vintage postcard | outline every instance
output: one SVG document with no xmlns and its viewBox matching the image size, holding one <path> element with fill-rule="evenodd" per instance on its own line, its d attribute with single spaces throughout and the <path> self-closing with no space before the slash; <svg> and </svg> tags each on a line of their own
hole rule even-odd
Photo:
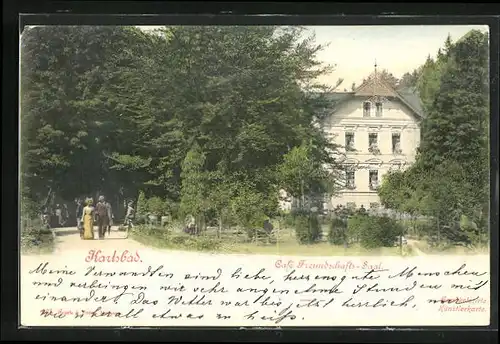
<svg viewBox="0 0 500 344">
<path fill-rule="evenodd" d="M 20 317 L 22 326 L 236 326 L 240 327 L 309 326 L 473 326 L 490 324 L 489 35 L 488 26 L 420 26 L 26 26 L 20 34 L 20 110 L 21 284 Z"/>
</svg>

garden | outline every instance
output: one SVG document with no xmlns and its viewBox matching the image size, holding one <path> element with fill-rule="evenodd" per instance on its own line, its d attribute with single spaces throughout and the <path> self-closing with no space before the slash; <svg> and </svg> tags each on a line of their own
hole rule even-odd
<svg viewBox="0 0 500 344">
<path fill-rule="evenodd" d="M 405 256 L 412 255 L 411 246 L 401 244 L 398 239 L 404 233 L 404 227 L 397 221 L 387 216 L 372 216 L 352 211 L 346 215 L 333 213 L 325 215 L 313 211 L 298 210 L 287 213 L 279 213 L 271 218 L 261 213 L 256 209 L 248 209 L 247 217 L 237 216 L 226 209 L 226 215 L 222 224 L 208 212 L 202 216 L 187 215 L 186 219 L 197 218 L 196 231 L 189 230 L 191 220 L 183 221 L 181 215 L 175 212 L 180 208 L 156 198 L 147 199 L 142 195 L 137 207 L 138 211 L 136 223 L 130 232 L 132 238 L 148 246 L 177 250 L 187 250 L 226 253 L 282 255 L 325 256 L 401 255 Z"/>
</svg>

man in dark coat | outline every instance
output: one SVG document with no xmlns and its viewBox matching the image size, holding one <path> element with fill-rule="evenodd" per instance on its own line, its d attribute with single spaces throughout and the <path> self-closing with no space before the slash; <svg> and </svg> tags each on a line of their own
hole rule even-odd
<svg viewBox="0 0 500 344">
<path fill-rule="evenodd" d="M 107 226 L 108 237 L 110 234 L 112 224 L 113 226 L 113 221 L 114 217 L 111 204 L 109 201 L 106 201 L 105 203 L 107 207 L 109 220 L 108 227 Z"/>
<path fill-rule="evenodd" d="M 105 198 L 104 196 L 100 196 L 95 208 L 96 220 L 98 228 L 98 231 L 99 239 L 104 239 L 105 233 L 108 228 L 110 221 L 109 207 L 106 204 Z"/>
</svg>

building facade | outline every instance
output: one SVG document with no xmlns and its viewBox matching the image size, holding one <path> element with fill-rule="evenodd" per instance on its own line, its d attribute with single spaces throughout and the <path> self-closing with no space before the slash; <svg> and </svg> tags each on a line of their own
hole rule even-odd
<svg viewBox="0 0 500 344">
<path fill-rule="evenodd" d="M 367 209 L 375 209 L 380 207 L 380 201 L 376 190 L 387 172 L 394 169 L 404 169 L 414 162 L 420 140 L 420 125 L 423 114 L 419 98 L 415 94 L 395 90 L 378 76 L 376 70 L 362 85 L 352 92 L 334 93 L 335 107 L 332 112 L 322 124 L 325 135 L 340 146 L 342 163 L 345 168 L 345 186 L 337 195 L 325 197 L 324 208 L 332 209 L 339 205 L 358 208 L 362 206 Z"/>
</svg>

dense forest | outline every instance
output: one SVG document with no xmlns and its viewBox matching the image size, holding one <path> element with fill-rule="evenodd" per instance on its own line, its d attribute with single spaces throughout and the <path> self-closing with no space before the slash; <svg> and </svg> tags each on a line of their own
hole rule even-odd
<svg viewBox="0 0 500 344">
<path fill-rule="evenodd" d="M 489 229 L 489 111 L 489 44 L 488 35 L 479 31 L 472 31 L 453 43 L 449 36 L 435 59 L 429 57 L 424 65 L 417 71 L 418 77 L 415 85 L 424 106 L 425 117 L 421 125 L 421 142 L 416 162 L 412 167 L 403 172 L 395 172 L 387 176 L 379 192 L 382 202 L 385 207 L 416 215 L 427 215 L 433 220 L 427 230 L 438 242 L 444 239 L 459 242 L 487 242 Z"/>
<path fill-rule="evenodd" d="M 315 82 L 317 76 L 330 70 L 314 58 L 322 47 L 314 43 L 314 37 L 301 38 L 304 29 L 297 27 L 167 27 L 155 32 L 145 32 L 133 27 L 47 27 L 28 28 L 23 32 L 21 54 L 22 136 L 21 149 L 22 191 L 25 205 L 42 203 L 50 189 L 65 200 L 102 193 L 110 198 L 115 195 L 128 199 L 155 198 L 166 213 L 176 207 L 183 213 L 220 212 L 228 207 L 242 217 L 252 214 L 259 216 L 276 212 L 278 188 L 285 188 L 293 195 L 331 190 L 340 176 L 340 169 L 332 154 L 338 148 L 327 141 L 314 123 L 327 114 L 328 98 L 321 95 L 330 89 Z"/>
</svg>

